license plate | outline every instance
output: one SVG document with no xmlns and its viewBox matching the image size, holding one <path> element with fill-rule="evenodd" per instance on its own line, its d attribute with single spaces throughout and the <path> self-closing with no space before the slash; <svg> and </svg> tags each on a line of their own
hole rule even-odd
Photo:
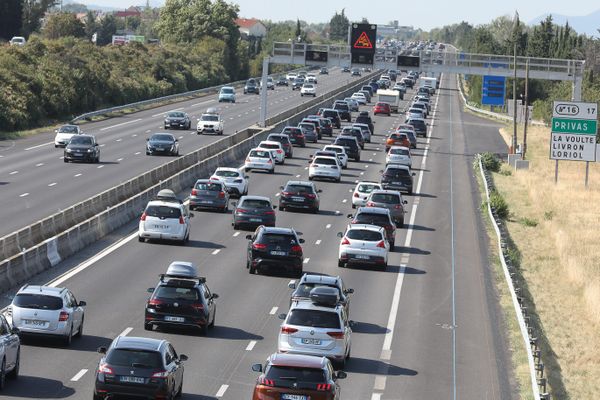
<svg viewBox="0 0 600 400">
<path fill-rule="evenodd" d="M 304 344 L 317 345 L 321 345 L 321 340 L 319 339 L 315 339 L 305 338 L 307 339 L 302 339 L 302 343 Z"/>
<path fill-rule="evenodd" d="M 368 260 L 369 258 L 369 256 L 367 255 L 356 255 L 355 257 L 358 259 L 363 259 Z"/>
<path fill-rule="evenodd" d="M 165 321 L 174 322 L 183 322 L 186 320 L 182 317 L 168 316 L 166 316 L 164 317 Z"/>
<path fill-rule="evenodd" d="M 160 230 L 164 230 L 168 229 L 168 226 L 166 225 L 154 225 L 154 229 Z"/>
<path fill-rule="evenodd" d="M 287 253 L 283 251 L 271 251 L 270 254 L 272 255 L 281 256 L 285 256 Z"/>
<path fill-rule="evenodd" d="M 24 320 L 24 323 L 27 325 L 39 327 L 40 326 L 44 326 L 46 325 L 46 321 L 34 320 Z"/>
<path fill-rule="evenodd" d="M 310 397 L 305 395 L 287 394 L 282 394 L 281 399 L 282 400 L 310 400 Z"/>
<path fill-rule="evenodd" d="M 74 153 L 74 156 L 81 156 L 84 154 L 80 153 Z"/>
<path fill-rule="evenodd" d="M 393 185 L 398 185 L 402 186 L 404 184 L 401 182 L 392 182 Z"/>
<path fill-rule="evenodd" d="M 305 199 L 301 197 L 292 197 L 293 202 L 294 201 L 303 202 Z"/>
<path fill-rule="evenodd" d="M 249 221 L 252 222 L 260 222 L 263 221 L 259 218 L 250 218 Z"/>
<path fill-rule="evenodd" d="M 208 200 L 204 200 L 199 203 L 206 204 L 212 204 L 212 201 Z"/>
<path fill-rule="evenodd" d="M 145 379 L 143 377 L 127 376 L 121 376 L 120 379 L 121 382 L 132 383 L 143 384 L 145 383 Z"/>
</svg>

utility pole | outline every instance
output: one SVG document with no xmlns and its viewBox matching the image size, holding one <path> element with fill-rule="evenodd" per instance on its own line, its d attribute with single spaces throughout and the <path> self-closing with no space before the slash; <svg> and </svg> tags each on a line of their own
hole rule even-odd
<svg viewBox="0 0 600 400">
<path fill-rule="evenodd" d="M 523 143 L 522 156 L 524 160 L 527 149 L 527 132 L 529 115 L 528 98 L 528 90 L 529 68 L 529 57 L 526 61 L 525 89 L 524 101 L 525 113 L 524 130 Z"/>
<path fill-rule="evenodd" d="M 514 71 L 513 90 L 513 128 L 512 149 L 512 153 L 515 154 L 517 150 L 517 98 L 516 94 L 517 76 L 517 31 L 519 24 L 518 13 L 516 12 L 515 14 L 513 30 L 513 43 L 514 47 L 513 60 Z"/>
</svg>

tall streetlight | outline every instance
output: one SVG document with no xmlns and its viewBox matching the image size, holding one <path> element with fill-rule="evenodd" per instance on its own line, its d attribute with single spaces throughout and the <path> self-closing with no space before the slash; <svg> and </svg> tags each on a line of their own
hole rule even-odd
<svg viewBox="0 0 600 400">
<path fill-rule="evenodd" d="M 516 94 L 517 76 L 517 38 L 519 23 L 519 19 L 518 12 L 515 12 L 513 27 L 513 37 L 512 39 L 514 47 L 513 48 L 514 51 L 513 56 L 514 76 L 513 87 L 513 127 L 512 150 L 512 154 L 516 153 L 517 147 L 517 98 Z"/>
</svg>

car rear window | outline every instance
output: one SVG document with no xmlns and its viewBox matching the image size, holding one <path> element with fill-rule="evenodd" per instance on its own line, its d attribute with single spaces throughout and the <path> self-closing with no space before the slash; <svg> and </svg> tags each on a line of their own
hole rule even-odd
<svg viewBox="0 0 600 400">
<path fill-rule="evenodd" d="M 290 313 L 287 323 L 291 325 L 308 326 L 318 328 L 323 328 L 340 329 L 340 320 L 338 314 L 335 312 L 331 312 L 318 310 L 296 309 L 292 309 Z"/>
<path fill-rule="evenodd" d="M 199 294 L 197 288 L 181 287 L 170 286 L 160 286 L 157 288 L 153 297 L 161 299 L 193 301 L 197 301 L 199 298 Z"/>
<path fill-rule="evenodd" d="M 376 189 L 380 189 L 381 187 L 380 185 L 372 184 L 360 184 L 358 187 L 358 191 L 362 193 L 370 193 L 374 190 Z"/>
<path fill-rule="evenodd" d="M 393 148 L 390 150 L 390 154 L 399 155 L 404 155 L 408 156 L 409 155 L 409 151 L 406 149 L 397 148 Z"/>
<path fill-rule="evenodd" d="M 351 147 L 355 147 L 357 146 L 356 141 L 354 137 L 346 139 L 347 138 L 343 138 L 339 137 L 335 140 L 335 144 L 338 145 Z"/>
<path fill-rule="evenodd" d="M 271 141 L 276 141 L 282 143 L 288 143 L 289 141 L 289 139 L 285 136 L 278 135 L 276 136 L 269 136 L 267 139 Z"/>
<path fill-rule="evenodd" d="M 363 229 L 351 229 L 345 234 L 349 239 L 365 241 L 378 241 L 382 240 L 381 232 Z"/>
<path fill-rule="evenodd" d="M 260 147 L 268 149 L 279 149 L 280 147 L 279 145 L 273 144 L 266 144 L 262 143 L 264 144 L 260 144 Z"/>
<path fill-rule="evenodd" d="M 313 123 L 307 122 L 303 122 L 305 123 L 300 123 L 299 126 L 300 127 L 310 131 L 315 130 L 315 125 Z"/>
<path fill-rule="evenodd" d="M 41 294 L 33 294 L 23 293 L 21 294 L 17 294 L 13 300 L 13 304 L 18 307 L 31 309 L 54 310 L 58 310 L 63 307 L 63 303 L 62 298 L 54 296 L 50 296 Z"/>
<path fill-rule="evenodd" d="M 110 365 L 116 366 L 131 367 L 154 369 L 162 368 L 162 357 L 160 353 L 155 351 L 149 351 L 133 349 L 112 349 L 107 356 L 106 362 Z"/>
<path fill-rule="evenodd" d="M 300 134 L 301 132 L 301 130 L 299 128 L 287 127 L 283 129 L 282 133 L 285 134 Z"/>
<path fill-rule="evenodd" d="M 222 191 L 222 183 L 209 182 L 207 183 L 197 183 L 195 188 L 199 190 L 216 191 Z"/>
<path fill-rule="evenodd" d="M 249 155 L 250 157 L 265 158 L 270 158 L 270 153 L 269 151 L 257 150 L 252 150 Z"/>
<path fill-rule="evenodd" d="M 390 222 L 387 214 L 378 214 L 362 213 L 357 215 L 355 219 L 355 223 L 360 224 L 367 224 L 381 226 L 388 225 Z"/>
<path fill-rule="evenodd" d="M 409 176 L 409 171 L 404 169 L 398 168 L 387 168 L 384 174 L 390 176 L 400 177 L 404 177 Z"/>
<path fill-rule="evenodd" d="M 323 149 L 327 151 L 332 151 L 336 153 L 343 153 L 344 149 L 335 147 L 327 146 Z"/>
<path fill-rule="evenodd" d="M 287 185 L 284 190 L 289 192 L 298 193 L 313 193 L 313 190 L 311 186 L 301 185 Z"/>
<path fill-rule="evenodd" d="M 237 177 L 241 174 L 239 172 L 233 171 L 222 170 L 220 171 L 216 171 L 215 175 L 221 177 Z"/>
<path fill-rule="evenodd" d="M 274 245 L 282 245 L 284 246 L 297 244 L 296 238 L 293 235 L 276 233 L 263 233 L 260 238 L 260 243 Z"/>
<path fill-rule="evenodd" d="M 269 365 L 265 372 L 266 378 L 273 380 L 280 380 L 315 383 L 322 383 L 326 382 L 324 371 L 321 369 L 299 367 L 277 366 Z"/>
<path fill-rule="evenodd" d="M 166 206 L 151 205 L 146 208 L 145 212 L 147 216 L 151 217 L 155 217 L 163 219 L 168 219 L 173 218 L 178 220 L 181 215 L 181 211 L 179 208 Z"/>
<path fill-rule="evenodd" d="M 400 196 L 396 195 L 397 194 L 383 193 L 375 193 L 371 195 L 371 199 L 374 203 L 375 202 L 390 204 L 400 204 Z"/>
<path fill-rule="evenodd" d="M 314 164 L 329 165 L 337 165 L 337 161 L 335 159 L 322 157 L 316 157 L 313 162 Z"/>
<path fill-rule="evenodd" d="M 242 208 L 244 207 L 251 208 L 271 208 L 271 205 L 269 201 L 256 199 L 246 199 L 238 206 Z"/>
</svg>

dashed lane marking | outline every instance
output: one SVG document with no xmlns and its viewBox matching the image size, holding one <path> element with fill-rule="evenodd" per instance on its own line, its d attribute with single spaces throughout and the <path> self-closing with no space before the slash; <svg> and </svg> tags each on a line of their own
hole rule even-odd
<svg viewBox="0 0 600 400">
<path fill-rule="evenodd" d="M 104 165 L 101 165 L 96 168 L 99 169 L 100 169 L 104 167 Z"/>
<path fill-rule="evenodd" d="M 233 234 L 233 237 L 236 237 L 240 235 L 240 233 L 241 232 L 237 231 Z"/>
<path fill-rule="evenodd" d="M 30 194 L 28 193 L 24 193 L 19 196 L 19 197 L 24 198 L 22 197 L 26 197 Z"/>
<path fill-rule="evenodd" d="M 42 166 L 45 164 L 43 163 L 39 163 L 34 166 L 38 167 Z"/>
<path fill-rule="evenodd" d="M 133 329 L 133 327 L 128 327 L 124 329 L 118 336 L 127 336 Z"/>
<path fill-rule="evenodd" d="M 305 264 L 307 264 L 310 260 L 310 258 L 305 258 L 303 262 Z"/>
<path fill-rule="evenodd" d="M 76 375 L 71 378 L 71 381 L 76 382 L 80 380 L 88 371 L 88 369 L 81 369 Z"/>
<path fill-rule="evenodd" d="M 315 245 L 320 245 L 322 241 L 319 239 L 320 240 L 316 240 Z"/>
<path fill-rule="evenodd" d="M 103 128 L 100 129 L 100 131 L 103 131 L 117 127 L 141 121 L 143 119 L 139 118 L 137 119 L 125 122 L 119 124 L 113 125 Z"/>
<path fill-rule="evenodd" d="M 229 386 L 230 385 L 223 384 L 219 389 L 215 396 L 215 397 L 219 398 L 223 397 Z"/>
<path fill-rule="evenodd" d="M 271 315 L 275 315 L 276 311 L 277 313 L 278 307 L 275 306 L 274 308 L 273 306 L 269 313 Z"/>
<path fill-rule="evenodd" d="M 52 187 L 58 184 L 56 182 L 52 182 L 54 183 L 51 183 L 46 186 L 51 187 Z"/>
<path fill-rule="evenodd" d="M 219 249 L 217 249 L 213 251 L 212 254 L 212 255 L 216 255 L 220 253 L 221 250 Z"/>
<path fill-rule="evenodd" d="M 253 340 L 251 341 L 250 341 L 245 350 L 248 351 L 252 351 L 254 347 L 257 343 L 257 341 Z"/>
<path fill-rule="evenodd" d="M 42 144 L 30 147 L 23 149 L 26 151 L 32 150 L 38 148 L 49 145 L 55 143 L 53 142 L 47 142 Z"/>
<path fill-rule="evenodd" d="M 78 177 L 83 175 L 80 173 L 76 174 L 75 173 L 74 177 Z"/>
<path fill-rule="evenodd" d="M 14 175 L 19 173 L 19 171 L 13 171 L 8 174 L 10 175 Z"/>
<path fill-rule="evenodd" d="M 330 229 L 331 228 L 331 224 L 327 224 L 326 227 L 326 229 Z"/>
</svg>

